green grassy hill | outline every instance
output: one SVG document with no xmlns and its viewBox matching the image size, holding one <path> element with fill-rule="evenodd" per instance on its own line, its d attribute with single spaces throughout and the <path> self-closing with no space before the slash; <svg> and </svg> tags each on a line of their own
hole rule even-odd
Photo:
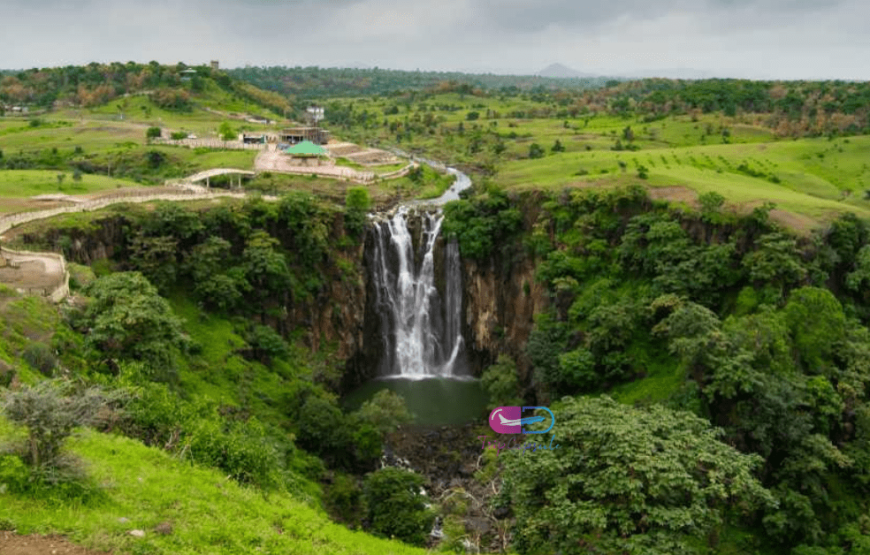
<svg viewBox="0 0 870 555">
<path fill-rule="evenodd" d="M 837 214 L 851 212 L 870 218 L 870 205 L 865 192 L 870 189 L 870 166 L 866 159 L 870 135 L 817 137 L 807 136 L 787 138 L 773 124 L 779 116 L 774 105 L 771 113 L 746 113 L 730 115 L 716 111 L 650 116 L 640 106 L 635 113 L 621 113 L 610 95 L 624 94 L 625 84 L 614 90 L 582 93 L 589 102 L 604 94 L 595 112 L 587 105 L 584 114 L 563 108 L 581 101 L 568 93 L 508 94 L 416 94 L 367 100 L 347 99 L 328 104 L 327 115 L 339 128 L 357 140 L 392 144 L 476 171 L 508 189 L 523 190 L 575 187 L 607 187 L 637 183 L 658 187 L 681 187 L 696 195 L 714 191 L 724 196 L 735 209 L 743 209 L 771 201 L 803 226 L 820 226 Z M 662 197 L 686 201 L 686 194 L 673 195 L 665 190 Z"/>
<path fill-rule="evenodd" d="M 378 539 L 331 522 L 326 514 L 286 494 L 266 493 L 240 486 L 218 471 L 202 468 L 172 457 L 159 449 L 146 447 L 131 439 L 89 431 L 72 441 L 71 451 L 83 459 L 95 484 L 96 494 L 86 500 L 0 494 L 0 523 L 6 529 L 15 529 L 20 534 L 64 534 L 76 543 L 101 550 L 172 555 L 266 553 L 376 555 L 421 554 L 427 552 L 398 542 Z M 15 432 L 0 419 L 0 438 L 7 439 Z M 154 527 L 169 522 L 173 531 L 167 535 L 156 533 Z M 145 530 L 145 538 L 134 538 L 127 533 L 134 529 Z"/>
<path fill-rule="evenodd" d="M 6 77 L 0 87 L 0 102 L 15 102 L 20 90 L 29 91 L 31 114 L 26 116 L 8 114 L 0 119 L 0 169 L 25 170 L 46 170 L 71 173 L 77 169 L 86 175 L 99 175 L 146 184 L 158 184 L 168 179 L 219 166 L 250 168 L 257 152 L 203 148 L 193 149 L 148 144 L 145 134 L 148 127 L 160 127 L 165 133 L 184 132 L 205 139 L 217 139 L 221 125 L 229 125 L 233 132 L 271 129 L 275 127 L 246 120 L 252 119 L 278 121 L 293 112 L 286 99 L 206 68 L 198 68 L 199 74 L 191 79 L 183 78 L 178 67 L 133 65 L 120 67 L 108 66 L 46 69 Z M 52 184 L 40 174 L 32 174 L 27 180 L 30 186 L 18 188 L 13 183 L 2 182 L 4 196 L 25 196 Z M 107 188 L 91 179 L 84 179 L 85 192 Z"/>
</svg>

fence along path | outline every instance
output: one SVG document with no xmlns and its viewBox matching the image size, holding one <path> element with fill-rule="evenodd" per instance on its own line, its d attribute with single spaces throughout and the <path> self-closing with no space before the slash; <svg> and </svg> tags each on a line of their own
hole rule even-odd
<svg viewBox="0 0 870 555">
<path fill-rule="evenodd" d="M 131 203 L 142 203 L 162 200 L 171 201 L 186 201 L 222 198 L 220 197 L 245 198 L 247 193 L 241 192 L 206 190 L 200 187 L 184 187 L 175 192 L 140 193 L 128 195 L 115 195 L 83 202 L 75 205 L 0 216 L 0 236 L 14 227 L 26 223 L 69 213 L 95 211 L 114 204 Z M 10 261 L 14 267 L 17 260 L 40 260 L 45 266 L 47 270 L 60 264 L 61 272 L 57 283 L 52 288 L 16 288 L 19 292 L 27 294 L 36 294 L 49 297 L 56 303 L 62 300 L 69 294 L 69 273 L 63 255 L 56 253 L 45 253 L 25 251 L 14 251 L 0 247 L 0 257 Z M 261 197 L 267 201 L 276 201 L 277 197 L 265 195 Z"/>
</svg>

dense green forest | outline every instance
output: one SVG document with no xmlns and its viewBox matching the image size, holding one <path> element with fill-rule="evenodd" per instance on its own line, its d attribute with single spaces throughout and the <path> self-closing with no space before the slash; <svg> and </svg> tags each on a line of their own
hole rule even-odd
<svg viewBox="0 0 870 555">
<path fill-rule="evenodd" d="M 28 70 L 0 72 L 0 106 L 18 104 L 40 108 L 50 108 L 56 104 L 87 107 L 100 106 L 118 98 L 136 94 L 147 94 L 159 107 L 183 112 L 191 110 L 196 95 L 206 89 L 208 81 L 213 81 L 226 91 L 236 96 L 241 97 L 280 113 L 289 107 L 285 98 L 231 78 L 225 72 L 214 71 L 208 66 L 188 66 L 180 62 L 172 67 L 153 62 L 146 64 L 132 62 L 104 64 L 92 63 L 86 66 L 68 66 L 57 68 L 36 68 Z M 189 70 L 196 71 L 194 75 L 182 74 Z"/>
<path fill-rule="evenodd" d="M 121 232 L 115 257 L 91 268 L 73 265 L 72 284 L 80 301 L 57 312 L 37 298 L 23 299 L 4 286 L 0 306 L 10 326 L 2 325 L 0 384 L 18 391 L 3 398 L 5 418 L 26 426 L 31 438 L 22 445 L 7 442 L 0 457 L 0 493 L 14 496 L 0 511 L 0 524 L 26 530 L 28 512 L 63 528 L 63 521 L 40 512 L 59 503 L 81 504 L 98 515 L 110 506 L 79 460 L 59 452 L 73 425 L 87 424 L 165 450 L 179 460 L 218 470 L 247 490 L 310 506 L 282 526 L 323 527 L 322 507 L 381 536 L 421 544 L 433 518 L 416 492 L 403 502 L 390 493 L 403 479 L 419 484 L 420 477 L 402 470 L 376 471 L 384 433 L 409 417 L 400 398 L 382 395 L 349 414 L 337 404 L 343 366 L 328 346 L 313 351 L 305 342 L 312 335 L 286 317 L 307 305 L 338 303 L 327 295 L 327 280 L 341 280 L 352 288 L 362 274 L 356 262 L 369 198 L 363 188 L 352 193 L 347 210 L 304 194 L 291 193 L 277 203 L 252 201 L 193 211 L 168 202 L 153 211 L 120 207 L 111 213 L 71 220 L 63 230 L 48 226 L 40 237 L 73 258 L 72 246 L 109 227 Z M 386 548 L 364 539 L 338 541 L 333 531 L 325 541 L 339 549 L 359 548 L 367 541 L 372 554 Z M 198 550 L 199 538 L 173 544 L 184 549 Z M 88 526 L 89 542 L 99 541 L 100 529 Z M 243 549 L 236 538 L 222 542 L 227 549 Z M 150 545 L 157 552 L 175 552 L 169 544 Z M 404 528 L 394 528 L 397 513 L 404 514 Z M 193 508 L 176 504 L 170 513 L 179 514 Z M 367 514 L 357 514 L 357 504 L 366 500 Z M 320 488 L 327 469 L 334 481 Z M 249 539 L 258 545 L 266 540 L 262 535 Z M 22 321 L 21 305 L 32 315 Z M 280 541 L 292 544 L 295 533 Z M 41 342 L 28 338 L 38 332 Z"/>
<path fill-rule="evenodd" d="M 524 552 L 586 553 L 584 545 L 600 553 L 753 552 L 808 554 L 862 553 L 870 547 L 867 512 L 870 357 L 870 306 L 866 295 L 870 226 L 852 215 L 838 219 L 826 230 L 802 240 L 770 223 L 767 206 L 741 217 L 721 211 L 724 198 L 713 193 L 702 197 L 700 214 L 650 201 L 643 187 L 607 191 L 577 190 L 549 195 L 508 195 L 496 188 L 447 206 L 445 231 L 458 237 L 463 255 L 481 260 L 492 258 L 505 270 L 519 258 L 532 256 L 539 260 L 536 277 L 547 284 L 552 308 L 539 316 L 523 354 L 533 369 L 526 382 L 513 382 L 501 375 L 516 368 L 501 361 L 483 374 L 500 398 L 553 403 L 557 416 L 556 432 L 576 450 L 547 451 L 536 459 L 508 459 L 503 499 L 517 516 L 517 538 Z M 681 433 L 699 434 L 709 422 L 723 431 L 706 447 L 685 443 Z M 604 392 L 641 408 L 635 412 L 587 401 Z M 719 448 L 727 445 L 751 457 L 743 462 Z M 731 471 L 718 495 L 695 507 Z M 680 460 L 680 448 L 691 451 L 690 460 Z"/>
<path fill-rule="evenodd" d="M 228 70 L 228 74 L 237 79 L 254 84 L 260 88 L 299 98 L 300 100 L 342 97 L 357 97 L 394 94 L 404 91 L 434 89 L 455 89 L 461 92 L 470 92 L 474 90 L 527 90 L 532 89 L 551 90 L 569 88 L 585 89 L 602 86 L 612 79 L 605 77 L 561 79 L 543 77 L 485 74 L 470 74 L 457 72 L 409 71 L 373 68 L 369 69 L 305 67 L 247 67 Z"/>
<path fill-rule="evenodd" d="M 0 121 L 0 169 L 10 191 L 9 212 L 40 187 L 63 193 L 65 170 L 94 188 L 123 188 L 117 177 L 153 184 L 211 167 L 252 167 L 257 152 L 151 144 L 145 130 L 158 114 L 173 129 L 206 134 L 249 108 L 276 117 L 321 101 L 333 135 L 369 146 L 396 147 L 453 163 L 472 174 L 474 186 L 443 207 L 443 237 L 459 242 L 468 304 L 490 277 L 496 297 L 514 288 L 517 298 L 495 301 L 485 326 L 494 343 L 473 355 L 490 405 L 546 405 L 555 412 L 554 449 L 510 449 L 479 420 L 462 427 L 419 428 L 401 396 L 382 391 L 355 409 L 341 403 L 349 390 L 374 374 L 364 349 L 374 293 L 367 269 L 373 197 L 394 207 L 403 186 L 414 194 L 431 185 L 440 192 L 453 183 L 430 168 L 415 168 L 400 181 L 361 186 L 309 176 L 262 172 L 247 183 L 247 198 L 116 204 L 100 212 L 72 213 L 14 228 L 3 247 L 61 252 L 69 262 L 71 298 L 57 306 L 0 285 L 0 531 L 62 534 L 88 547 L 124 553 L 407 553 L 472 551 L 541 554 L 856 555 L 870 552 L 870 238 L 867 153 L 868 83 L 646 80 L 627 82 L 315 68 L 249 68 L 219 72 L 196 65 L 197 76 L 183 81 L 186 67 L 128 63 L 7 72 L 0 77 L 0 103 L 28 105 L 46 113 Z M 517 327 L 527 330 L 522 343 L 511 340 Z M 134 524 L 148 532 L 141 538 L 129 535 Z"/>
</svg>

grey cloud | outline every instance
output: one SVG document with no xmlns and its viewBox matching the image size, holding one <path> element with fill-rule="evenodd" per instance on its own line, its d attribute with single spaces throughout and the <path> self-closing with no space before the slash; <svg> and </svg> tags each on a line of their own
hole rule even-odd
<svg viewBox="0 0 870 555">
<path fill-rule="evenodd" d="M 870 17 L 870 4 L 861 0 L 611 0 L 442 0 L 438 2 L 406 0 L 151 0 L 146 3 L 127 0 L 30 1 L 3 0 L 0 6 L 0 67 L 13 68 L 125 60 L 197 63 L 219 58 L 223 65 L 339 65 L 354 62 L 407 69 L 452 69 L 531 72 L 557 61 L 581 70 L 614 74 L 661 68 L 694 68 L 720 75 L 748 76 L 865 78 L 870 71 L 870 39 L 863 28 Z"/>
</svg>

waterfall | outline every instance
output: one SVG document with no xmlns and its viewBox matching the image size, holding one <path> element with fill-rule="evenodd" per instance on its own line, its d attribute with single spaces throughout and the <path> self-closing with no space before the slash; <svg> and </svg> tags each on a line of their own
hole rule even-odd
<svg viewBox="0 0 870 555">
<path fill-rule="evenodd" d="M 459 251 L 455 240 L 447 241 L 444 254 L 444 300 L 436 287 L 435 249 L 444 217 L 439 210 L 418 213 L 422 224 L 422 234 L 416 254 L 412 235 L 408 228 L 409 208 L 403 205 L 391 217 L 373 224 L 373 241 L 369 268 L 373 285 L 375 309 L 380 319 L 385 346 L 380 362 L 379 375 L 384 376 L 395 376 L 411 378 L 448 377 L 464 374 L 465 361 L 461 333 L 462 288 Z"/>
</svg>

